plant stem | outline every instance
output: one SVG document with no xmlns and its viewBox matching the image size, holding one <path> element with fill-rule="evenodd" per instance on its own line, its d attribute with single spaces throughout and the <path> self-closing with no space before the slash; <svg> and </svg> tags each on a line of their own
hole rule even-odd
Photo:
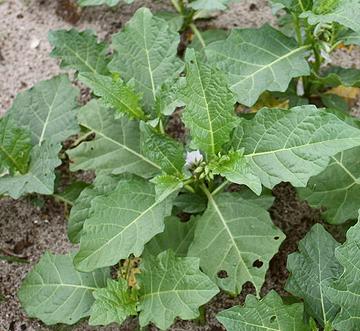
<svg viewBox="0 0 360 331">
<path fill-rule="evenodd" d="M 299 46 L 301 46 L 303 45 L 303 41 L 302 37 L 301 30 L 300 22 L 298 16 L 297 16 L 293 13 L 292 13 L 294 25 L 295 25 L 295 29 L 298 43 Z"/>
<path fill-rule="evenodd" d="M 171 2 L 174 7 L 178 12 L 178 13 L 182 14 L 182 12 L 179 2 L 176 0 L 171 0 Z"/>
<path fill-rule="evenodd" d="M 201 183 L 199 186 L 203 192 L 204 192 L 208 199 L 209 200 L 213 199 L 212 198 L 212 195 L 204 183 Z"/>
<path fill-rule="evenodd" d="M 191 28 L 195 35 L 199 40 L 200 43 L 203 48 L 207 45 L 206 44 L 202 36 L 200 31 L 198 29 L 194 23 L 190 23 L 189 27 Z"/>
<path fill-rule="evenodd" d="M 226 180 L 221 184 L 214 190 L 213 190 L 211 194 L 212 194 L 213 197 L 215 195 L 224 189 L 229 183 L 229 182 L 230 181 Z"/>
</svg>

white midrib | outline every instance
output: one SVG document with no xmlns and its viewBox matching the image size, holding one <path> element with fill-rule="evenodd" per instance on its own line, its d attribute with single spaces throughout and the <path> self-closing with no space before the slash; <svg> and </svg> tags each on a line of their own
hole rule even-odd
<svg viewBox="0 0 360 331">
<path fill-rule="evenodd" d="M 67 45 L 65 45 L 65 48 L 69 50 L 72 54 L 84 64 L 94 73 L 97 73 L 96 69 L 95 69 L 85 60 L 80 56 L 79 55 L 79 54 Z"/>
<path fill-rule="evenodd" d="M 212 153 L 215 154 L 215 147 L 214 136 L 211 118 L 210 115 L 209 104 L 208 104 L 206 96 L 205 91 L 201 77 L 200 72 L 199 66 L 197 60 L 195 60 L 197 73 L 198 75 L 202 93 L 206 108 L 208 121 L 209 123 L 209 127 L 210 139 L 211 143 Z"/>
<path fill-rule="evenodd" d="M 103 134 L 103 133 L 83 124 L 80 125 L 88 129 L 96 134 L 113 143 L 119 146 L 124 149 L 133 154 L 139 158 L 150 164 L 156 168 L 161 170 L 161 167 L 147 158 L 145 157 L 141 154 L 135 151 L 113 139 Z"/>
<path fill-rule="evenodd" d="M 262 152 L 254 152 L 250 154 L 246 154 L 245 157 L 254 157 L 262 155 L 267 155 L 276 153 L 280 152 L 289 151 L 305 147 L 312 146 L 320 145 L 329 142 L 337 142 L 351 140 L 359 140 L 359 144 L 360 142 L 360 137 L 356 138 L 354 138 L 344 137 L 346 138 L 327 140 L 321 141 L 313 143 L 305 144 L 291 147 L 287 148 L 281 148 L 274 150 Z"/>
<path fill-rule="evenodd" d="M 310 47 L 306 45 L 295 49 L 290 52 L 283 55 L 272 62 L 251 73 L 250 75 L 246 76 L 242 79 L 236 83 L 230 86 L 230 88 L 236 87 L 238 85 L 242 83 L 252 77 L 253 77 L 260 72 L 266 69 L 268 69 L 272 67 L 275 64 L 291 56 L 296 53 L 306 49 Z"/>
<path fill-rule="evenodd" d="M 147 60 L 149 73 L 151 83 L 153 98 L 155 102 L 156 99 L 156 91 L 155 86 L 152 69 L 150 60 L 148 47 L 147 42 L 145 35 L 145 24 L 143 24 L 143 32 L 144 40 L 145 52 Z"/>
<path fill-rule="evenodd" d="M 238 252 L 239 259 L 244 268 L 249 276 L 249 277 L 255 286 L 255 282 L 252 275 L 250 273 L 242 257 L 241 252 L 237 246 L 237 245 L 228 226 L 227 225 L 225 220 L 213 197 L 210 193 L 208 196 L 208 198 L 210 202 L 213 206 L 221 221 L 222 222 L 225 229 L 226 230 L 231 241 L 233 246 L 235 247 L 237 254 Z"/>
<path fill-rule="evenodd" d="M 336 162 L 337 165 L 341 167 L 346 174 L 353 180 L 354 184 L 360 184 L 360 179 L 357 179 L 343 164 L 343 163 L 338 160 L 334 157 L 330 157 Z"/>
</svg>

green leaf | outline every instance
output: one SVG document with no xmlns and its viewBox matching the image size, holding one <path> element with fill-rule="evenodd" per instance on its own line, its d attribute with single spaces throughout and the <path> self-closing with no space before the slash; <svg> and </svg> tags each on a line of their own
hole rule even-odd
<svg viewBox="0 0 360 331">
<path fill-rule="evenodd" d="M 161 169 L 168 174 L 181 175 L 182 173 L 182 169 L 185 163 L 185 153 L 183 145 L 179 142 L 171 138 L 167 135 L 158 133 L 151 127 L 143 122 L 141 122 L 140 127 L 141 134 L 141 138 L 140 142 L 142 154 L 156 164 L 160 165 Z"/>
<path fill-rule="evenodd" d="M 346 243 L 336 249 L 335 254 L 336 258 L 344 268 L 344 271 L 340 278 L 331 285 L 325 289 L 325 294 L 332 303 L 341 307 L 341 310 L 333 322 L 334 329 L 341 331 L 358 330 L 360 327 L 360 274 L 360 221 L 357 224 L 348 230 Z"/>
<path fill-rule="evenodd" d="M 251 190 L 244 186 L 243 186 L 239 189 L 238 193 L 241 197 L 242 199 L 253 202 L 264 209 L 268 210 L 272 206 L 275 199 L 273 195 L 271 190 L 265 189 L 262 192 L 260 196 L 259 196 L 255 194 Z"/>
<path fill-rule="evenodd" d="M 284 35 L 275 29 L 265 24 L 263 27 L 256 29 L 234 29 L 226 40 L 212 43 L 204 49 L 209 62 L 215 64 L 228 75 L 230 89 L 236 94 L 237 101 L 247 106 L 252 106 L 257 100 L 261 93 L 267 90 L 272 91 L 280 91 L 284 92 L 287 88 L 292 78 L 309 74 L 309 67 L 305 58 L 307 46 L 298 46 L 295 40 Z"/>
<path fill-rule="evenodd" d="M 162 200 L 162 199 L 170 194 L 175 191 L 179 191 L 183 186 L 183 184 L 182 180 L 177 177 L 170 175 L 163 174 L 155 177 L 149 182 L 151 182 L 155 184 L 156 199 L 158 200 Z"/>
<path fill-rule="evenodd" d="M 128 316 L 137 315 L 137 301 L 132 295 L 128 287 L 126 280 L 120 278 L 116 281 L 111 279 L 107 279 L 107 286 L 104 288 L 96 289 L 93 293 L 95 301 L 91 309 L 91 315 L 89 321 L 89 325 L 107 325 L 113 323 L 122 324 Z"/>
<path fill-rule="evenodd" d="M 26 173 L 28 166 L 29 159 L 30 153 L 32 147 L 31 142 L 31 133 L 27 130 L 20 128 L 16 127 L 14 121 L 7 116 L 0 119 L 0 167 L 4 167 L 9 169 L 11 173 L 15 171 L 19 171 L 21 173 Z"/>
<path fill-rule="evenodd" d="M 31 151 L 30 158 L 31 159 L 27 173 L 21 174 L 7 175 L 0 177 L 0 195 L 3 194 L 10 195 L 12 198 L 17 199 L 21 196 L 27 193 L 36 193 L 48 195 L 52 194 L 54 192 L 55 168 L 61 164 L 61 160 L 57 157 L 61 149 L 61 145 L 56 143 L 46 141 L 41 146 L 35 145 Z"/>
<path fill-rule="evenodd" d="M 107 5 L 111 7 L 115 6 L 122 0 L 78 0 L 77 3 L 81 6 L 94 6 L 103 5 Z M 134 0 L 123 0 L 123 2 L 127 4 L 131 4 Z"/>
<path fill-rule="evenodd" d="M 68 153 L 71 162 L 70 171 L 85 170 L 96 170 L 97 172 L 104 171 L 108 173 L 118 174 L 128 172 L 142 176 L 149 177 L 160 170 L 160 165 L 156 164 L 140 153 L 140 136 L 139 123 L 128 119 L 124 117 L 118 119 L 114 119 L 114 113 L 104 107 L 95 100 L 93 100 L 79 110 L 78 119 L 81 126 L 87 129 L 95 134 L 95 140 L 84 142 L 77 147 L 66 152 Z"/>
<path fill-rule="evenodd" d="M 211 67 L 201 63 L 194 50 L 191 49 L 186 52 L 186 74 L 187 84 L 181 91 L 181 99 L 185 102 L 186 106 L 183 116 L 183 120 L 185 124 L 190 130 L 192 137 L 192 142 L 194 149 L 198 148 L 210 155 L 214 155 L 219 152 L 224 144 L 229 141 L 229 137 L 232 130 L 236 125 L 237 120 L 234 109 L 234 99 L 232 93 L 226 86 L 226 80 L 223 74 L 219 71 Z"/>
<path fill-rule="evenodd" d="M 349 110 L 349 105 L 345 99 L 335 94 L 327 93 L 325 93 L 320 96 L 321 100 L 321 101 L 326 108 L 339 110 L 344 112 L 348 112 Z"/>
<path fill-rule="evenodd" d="M 167 251 L 159 254 L 157 257 L 146 257 L 142 266 L 142 272 L 139 277 L 142 285 L 140 292 L 140 313 L 139 317 L 141 326 L 144 326 L 151 322 L 164 331 L 170 327 L 176 317 L 186 320 L 193 319 L 199 316 L 198 308 L 206 303 L 219 292 L 215 284 L 204 274 L 199 269 L 199 259 L 191 257 L 176 257 L 172 251 Z"/>
<path fill-rule="evenodd" d="M 121 79 L 92 73 L 84 73 L 79 75 L 79 80 L 92 89 L 95 95 L 101 98 L 105 106 L 111 107 L 121 114 L 126 114 L 131 118 L 140 119 L 144 119 L 145 115 L 140 105 L 140 97 L 134 92 L 132 88 L 125 84 Z"/>
<path fill-rule="evenodd" d="M 224 40 L 228 37 L 230 32 L 229 30 L 217 29 L 210 29 L 205 31 L 201 31 L 201 36 L 202 40 L 205 44 L 205 46 L 208 45 L 213 42 L 217 41 Z M 199 39 L 197 35 L 194 35 L 193 40 L 192 38 L 191 44 L 188 45 L 189 48 L 193 48 L 197 51 L 201 51 L 204 47 L 202 43 Z"/>
<path fill-rule="evenodd" d="M 85 190 L 90 184 L 87 183 L 82 181 L 77 181 L 70 184 L 61 192 L 57 192 L 53 194 L 53 197 L 71 206 L 73 206 L 75 202 L 83 190 Z"/>
<path fill-rule="evenodd" d="M 39 262 L 34 268 L 26 277 L 22 284 L 18 295 L 21 303 L 28 316 L 39 319 L 48 325 L 63 323 L 72 325 L 81 319 L 90 315 L 90 308 L 94 302 L 93 291 L 99 288 L 106 286 L 106 279 L 110 277 L 110 273 L 108 269 L 101 269 L 91 273 L 81 273 L 75 270 L 72 260 L 72 254 L 62 255 L 54 255 L 47 252 L 41 258 Z"/>
<path fill-rule="evenodd" d="M 32 132 L 32 143 L 40 146 L 44 140 L 51 139 L 52 143 L 57 143 L 61 142 L 70 136 L 78 132 L 78 126 L 76 122 L 76 113 L 74 109 L 77 105 L 77 99 L 79 95 L 79 90 L 73 87 L 67 76 L 61 75 L 48 80 L 40 82 L 33 87 L 17 95 L 11 108 L 9 109 L 8 114 L 14 121 L 17 125 L 27 129 Z"/>
<path fill-rule="evenodd" d="M 173 81 L 168 81 L 163 84 L 157 95 L 155 103 L 155 108 L 156 114 L 163 114 L 169 116 L 179 107 L 183 107 L 185 104 L 180 100 L 179 95 L 179 90 L 186 85 L 186 81 L 184 77 L 180 77 L 180 78 Z"/>
<path fill-rule="evenodd" d="M 333 224 L 339 224 L 351 219 L 357 219 L 358 198 L 360 194 L 360 147 L 356 147 L 345 151 L 331 157 L 330 163 L 326 169 L 318 175 L 311 178 L 306 188 L 298 189 L 298 192 L 301 198 L 306 200 L 311 206 L 316 208 L 325 207 L 325 211 L 322 214 L 326 221 Z"/>
<path fill-rule="evenodd" d="M 192 218 L 186 222 L 182 222 L 179 218 L 174 216 L 170 216 L 165 219 L 165 231 L 155 236 L 150 242 L 146 244 L 143 256 L 151 255 L 155 256 L 164 251 L 170 249 L 173 251 L 176 256 L 187 256 L 188 249 L 190 245 L 193 240 L 196 221 L 196 219 Z"/>
<path fill-rule="evenodd" d="M 258 292 L 264 281 L 265 274 L 270 260 L 277 251 L 284 237 L 283 233 L 274 226 L 268 213 L 261 207 L 255 203 L 244 200 L 236 193 L 223 193 L 215 196 L 208 195 L 209 203 L 208 207 L 204 214 L 196 220 L 196 224 L 194 240 L 189 250 L 189 256 L 196 256 L 200 258 L 200 265 L 203 271 L 224 290 L 233 293 L 240 293 L 243 284 L 248 281 L 252 282 Z"/>
<path fill-rule="evenodd" d="M 244 156 L 242 150 L 238 151 L 230 151 L 223 162 L 216 162 L 210 165 L 211 170 L 216 174 L 219 174 L 224 177 L 231 182 L 239 184 L 244 184 L 246 185 L 257 194 L 260 195 L 262 190 L 262 186 L 259 177 L 253 174 L 250 169 L 247 163 L 248 161 Z"/>
<path fill-rule="evenodd" d="M 331 8 L 327 8 L 304 12 L 300 17 L 309 19 L 307 20 L 311 25 L 331 23 L 335 22 L 345 26 L 355 31 L 360 32 L 360 22 L 358 17 L 360 10 L 360 4 L 358 0 L 339 0 L 335 1 L 335 5 Z M 328 1 L 322 1 L 325 5 L 331 3 Z"/>
<path fill-rule="evenodd" d="M 87 30 L 80 32 L 74 29 L 68 30 L 60 30 L 50 31 L 48 37 L 49 42 L 53 47 L 53 49 L 49 56 L 61 58 L 60 67 L 64 69 L 72 69 L 82 73 L 89 73 L 108 74 L 107 65 L 110 59 L 106 56 L 108 45 L 102 42 L 98 43 L 96 35 L 91 30 Z"/>
<path fill-rule="evenodd" d="M 79 196 L 76 200 L 70 212 L 68 224 L 68 236 L 71 242 L 78 243 L 80 240 L 84 222 L 90 215 L 91 201 L 98 196 L 104 195 L 113 191 L 117 186 L 121 177 L 117 176 L 107 175 L 101 172 L 95 179 L 93 185 L 83 190 Z"/>
<path fill-rule="evenodd" d="M 161 86 L 165 81 L 174 77 L 182 71 L 182 62 L 177 56 L 177 47 L 180 41 L 178 33 L 170 28 L 169 24 L 163 19 L 153 16 L 149 9 L 145 8 L 141 8 L 136 12 L 132 18 L 127 24 L 124 29 L 114 36 L 112 45 L 116 52 L 109 66 L 111 72 L 119 72 L 125 81 L 134 80 L 136 91 L 143 94 L 144 105 L 148 108 L 151 108 L 155 101 L 157 93 Z"/>
<path fill-rule="evenodd" d="M 330 68 L 326 70 L 320 80 L 320 82 L 324 84 L 329 87 L 337 86 L 342 85 L 348 87 L 360 87 L 360 70 L 355 68 L 330 67 Z"/>
<path fill-rule="evenodd" d="M 196 194 L 188 192 L 185 192 L 180 194 L 175 198 L 174 202 L 174 206 L 178 207 L 181 211 L 186 212 L 184 213 L 194 214 L 202 212 L 206 209 L 207 205 L 207 200 L 205 196 L 204 195 Z"/>
<path fill-rule="evenodd" d="M 230 0 L 196 0 L 191 2 L 187 5 L 191 8 L 195 10 L 224 10 L 228 7 L 226 6 L 229 1 Z"/>
<path fill-rule="evenodd" d="M 106 195 L 96 197 L 91 204 L 91 216 L 85 222 L 80 242 L 80 250 L 75 257 L 74 261 L 77 268 L 82 271 L 90 271 L 105 266 L 110 266 L 116 264 L 119 260 L 128 258 L 130 254 L 140 256 L 146 243 L 156 235 L 164 230 L 164 218 L 171 213 L 173 196 L 173 193 L 156 200 L 155 187 L 152 183 L 138 177 L 132 177 L 121 180 L 115 190 Z"/>
<path fill-rule="evenodd" d="M 333 304 L 325 295 L 325 288 L 341 275 L 342 271 L 342 267 L 335 257 L 335 249 L 341 245 L 319 224 L 315 224 L 307 234 L 305 238 L 300 241 L 298 248 L 299 252 L 288 255 L 287 268 L 291 273 L 285 289 L 294 295 L 303 299 L 305 304 L 305 310 L 309 315 L 313 317 L 323 326 L 332 321 L 339 310 L 338 306 Z"/>
<path fill-rule="evenodd" d="M 282 181 L 288 182 L 297 187 L 305 187 L 310 177 L 316 175 L 326 168 L 329 162 L 329 157 L 334 155 L 341 151 L 360 145 L 360 131 L 341 120 L 336 116 L 328 112 L 319 110 L 315 106 L 307 105 L 286 110 L 262 108 L 251 120 L 244 120 L 234 133 L 234 150 L 244 148 L 244 154 L 253 173 L 258 176 L 265 187 L 272 188 Z"/>
<path fill-rule="evenodd" d="M 236 306 L 221 312 L 217 315 L 217 319 L 224 325 L 227 331 L 261 331 L 265 330 L 282 331 L 309 331 L 308 327 L 303 323 L 303 304 L 299 303 L 288 305 L 284 304 L 281 298 L 276 292 L 272 290 L 263 299 L 258 300 L 252 295 L 248 295 L 244 306 Z"/>
</svg>

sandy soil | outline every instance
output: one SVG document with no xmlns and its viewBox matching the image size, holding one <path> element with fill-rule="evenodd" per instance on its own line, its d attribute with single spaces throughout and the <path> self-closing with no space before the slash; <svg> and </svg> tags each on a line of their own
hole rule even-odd
<svg viewBox="0 0 360 331">
<path fill-rule="evenodd" d="M 21 310 L 16 296 L 21 280 L 46 249 L 58 253 L 69 251 L 70 245 L 66 236 L 66 221 L 62 206 L 49 198 L 41 208 L 36 206 L 38 201 L 25 198 L 18 201 L 7 199 L 0 200 L 0 248 L 28 259 L 30 264 L 17 264 L 0 261 L 0 291 L 5 297 L 5 302 L 0 304 L 0 331 L 15 331 L 19 330 L 40 331 L 51 330 L 37 321 L 29 320 Z M 0 6 L 0 115 L 9 108 L 16 93 L 29 87 L 38 81 L 49 78 L 60 72 L 56 60 L 49 57 L 50 46 L 47 41 L 48 30 L 74 26 L 64 20 L 77 18 L 69 17 L 59 3 L 64 0 L 6 0 Z M 277 199 L 271 210 L 272 219 L 289 237 L 282 246 L 280 251 L 272 261 L 263 290 L 263 294 L 273 288 L 285 295 L 283 286 L 288 275 L 285 266 L 287 254 L 295 250 L 298 242 L 313 223 L 321 221 L 319 212 L 311 209 L 304 203 L 297 200 L 293 189 L 288 185 L 281 185 L 273 191 Z M 107 39 L 125 23 L 136 9 L 142 5 L 158 10 L 168 8 L 166 4 L 152 1 L 138 1 L 133 6 L 121 6 L 115 9 L 101 8 L 87 9 L 82 12 L 75 26 L 80 29 L 90 28 L 95 30 L 101 38 Z M 219 15 L 211 24 L 218 27 L 229 28 L 237 26 L 257 26 L 273 19 L 265 0 L 244 1 L 233 6 L 230 12 Z M 222 293 L 207 306 L 207 326 L 199 326 L 193 322 L 177 322 L 172 330 L 223 330 L 214 318 L 216 312 L 243 301 L 245 294 L 252 291 L 251 286 L 244 286 L 243 294 L 236 298 L 230 298 Z M 355 66 L 360 68 L 360 50 L 356 49 L 350 54 L 346 51 L 338 52 L 334 57 L 335 61 L 348 67 Z M 135 330 L 137 321 L 130 321 L 123 327 L 96 328 L 96 330 Z M 84 324 L 79 326 L 74 330 L 94 330 Z M 344 232 L 336 228 L 330 229 L 341 238 Z"/>
</svg>

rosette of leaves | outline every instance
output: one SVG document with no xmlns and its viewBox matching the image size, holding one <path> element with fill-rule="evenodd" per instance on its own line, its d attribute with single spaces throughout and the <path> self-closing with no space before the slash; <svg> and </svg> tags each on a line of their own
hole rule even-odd
<svg viewBox="0 0 360 331">
<path fill-rule="evenodd" d="M 75 70 L 79 79 L 91 89 L 94 98 L 76 113 L 81 132 L 75 146 L 67 151 L 71 171 L 94 170 L 97 178 L 79 194 L 70 213 L 69 238 L 80 245 L 78 250 L 65 258 L 47 254 L 27 277 L 20 292 L 20 300 L 28 313 L 48 324 L 61 323 L 72 324 L 84 317 L 90 316 L 90 324 L 101 325 L 115 322 L 120 324 L 129 316 L 139 314 L 141 327 L 152 323 L 162 329 L 168 329 L 177 317 L 190 320 L 199 316 L 199 309 L 221 290 L 236 296 L 246 282 L 252 282 L 258 295 L 270 261 L 284 239 L 284 235 L 273 223 L 267 210 L 271 201 L 265 188 L 270 189 L 284 180 L 298 187 L 305 187 L 312 176 L 316 176 L 327 167 L 331 158 L 341 152 L 360 146 L 360 130 L 332 113 L 311 105 L 291 108 L 287 110 L 263 108 L 252 117 L 239 117 L 235 110 L 237 97 L 229 85 L 229 75 L 194 49 L 187 50 L 183 60 L 177 56 L 178 35 L 167 21 L 142 8 L 113 39 L 114 55 L 104 58 L 106 46 L 89 33 L 78 33 L 73 30 L 52 32 L 53 55 L 60 58 L 63 67 Z M 249 298 L 250 311 L 263 311 L 269 305 L 274 307 L 264 324 L 274 323 L 284 330 L 290 325 L 303 331 L 302 306 L 284 307 L 277 295 L 271 294 L 261 302 Z M 56 107 L 72 99 L 62 96 L 51 103 L 46 98 L 48 89 L 40 103 L 33 97 L 23 98 L 16 117 L 25 117 L 27 125 L 40 114 L 21 113 L 21 109 L 35 109 L 38 104 L 50 105 L 51 110 L 43 121 L 49 125 L 60 116 L 67 117 Z M 181 119 L 186 127 L 186 137 L 176 140 L 168 134 L 169 119 L 176 107 L 182 107 Z M 133 257 L 142 259 L 137 272 L 121 273 L 110 279 L 107 268 L 120 265 L 121 270 Z M 71 132 L 64 119 L 51 131 L 51 135 L 62 139 Z M 295 50 L 293 62 L 300 65 L 300 69 L 293 71 L 289 68 L 283 72 L 292 73 L 308 70 L 301 51 Z M 31 138 L 35 144 L 45 139 L 50 131 L 34 125 Z M 4 142 L 5 150 L 24 150 L 11 135 Z M 275 34 L 279 43 L 289 41 L 268 26 L 259 31 Z M 195 194 L 202 206 L 186 208 L 186 203 Z M 188 223 L 182 223 L 179 218 L 184 210 L 195 215 Z M 224 190 L 232 183 L 244 186 L 240 193 Z M 28 155 L 20 154 L 15 158 L 16 164 L 23 164 Z M 25 147 L 29 138 L 21 130 L 22 143 Z M 73 51 L 73 35 L 81 48 Z M 283 88 L 289 81 L 288 74 L 279 84 Z M 5 167 L 15 166 L 7 158 Z M 130 283 L 127 274 L 137 275 Z M 254 91 L 250 98 L 257 99 L 258 91 Z M 98 282 L 98 273 L 105 276 Z"/>
</svg>

